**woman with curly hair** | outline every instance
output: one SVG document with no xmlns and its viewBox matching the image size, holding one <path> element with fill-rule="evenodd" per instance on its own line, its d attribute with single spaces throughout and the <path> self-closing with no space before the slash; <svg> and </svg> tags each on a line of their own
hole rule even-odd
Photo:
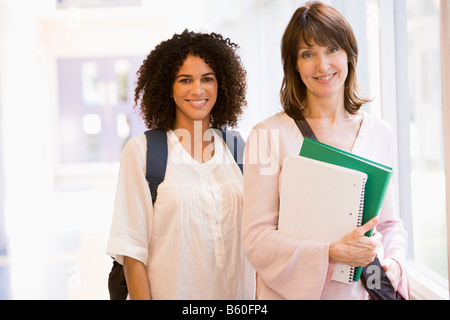
<svg viewBox="0 0 450 320">
<path fill-rule="evenodd" d="M 236 51 L 237 45 L 217 34 L 196 33 L 185 30 L 182 34 L 175 34 L 172 38 L 161 43 L 150 53 L 138 72 L 138 79 L 135 91 L 135 101 L 148 128 L 166 130 L 168 145 L 168 158 L 165 179 L 158 187 L 158 196 L 153 206 L 145 175 L 146 159 L 146 136 L 142 135 L 131 139 L 123 150 L 117 188 L 113 220 L 107 252 L 119 263 L 123 265 L 130 299 L 254 299 L 254 272 L 246 259 L 241 242 L 242 187 L 243 183 L 242 173 L 225 144 L 218 128 L 235 127 L 246 103 L 246 74 Z"/>
</svg>

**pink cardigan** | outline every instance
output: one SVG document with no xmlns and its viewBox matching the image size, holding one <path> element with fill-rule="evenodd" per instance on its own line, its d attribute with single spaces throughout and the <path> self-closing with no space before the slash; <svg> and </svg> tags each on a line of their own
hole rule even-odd
<svg viewBox="0 0 450 320">
<path fill-rule="evenodd" d="M 277 231 L 280 180 L 284 157 L 299 153 L 303 138 L 294 121 L 284 113 L 278 113 L 255 126 L 250 134 L 246 145 L 244 171 L 244 197 L 243 242 L 248 259 L 255 269 L 257 276 L 256 295 L 257 299 L 286 299 L 290 300 L 323 299 L 341 300 L 346 299 L 369 299 L 368 295 L 360 281 L 349 285 L 330 280 L 334 264 L 329 262 L 329 244 L 297 240 Z M 405 264 L 406 252 L 406 233 L 399 218 L 393 195 L 394 187 L 391 183 L 380 214 L 380 221 L 376 229 L 383 235 L 383 252 L 379 253 L 380 260 L 389 257 L 398 261 L 402 269 L 402 279 L 399 284 L 399 293 L 409 300 L 409 286 Z M 394 142 L 391 128 L 383 121 L 364 113 L 363 122 L 352 152 L 359 155 L 390 166 L 394 166 Z"/>
</svg>

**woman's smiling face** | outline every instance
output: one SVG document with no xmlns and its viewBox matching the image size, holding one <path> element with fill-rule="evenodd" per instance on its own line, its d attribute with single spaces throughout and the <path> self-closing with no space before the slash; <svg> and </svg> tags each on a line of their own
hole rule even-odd
<svg viewBox="0 0 450 320">
<path fill-rule="evenodd" d="M 326 98 L 331 97 L 337 94 L 343 94 L 348 73 L 348 58 L 347 53 L 343 49 L 336 47 L 326 47 L 320 46 L 312 42 L 310 47 L 302 41 L 300 44 L 300 49 L 298 53 L 297 64 L 297 69 L 303 82 L 307 89 L 308 95 L 312 94 L 318 97 Z"/>
<path fill-rule="evenodd" d="M 175 127 L 184 127 L 184 123 L 195 121 L 204 121 L 209 123 L 211 111 L 215 104 L 217 99 L 218 87 L 218 82 L 215 73 L 207 63 L 201 58 L 197 56 L 193 56 L 189 55 L 184 62 L 177 73 L 173 87 L 173 97 L 176 107 L 176 116 Z"/>
</svg>

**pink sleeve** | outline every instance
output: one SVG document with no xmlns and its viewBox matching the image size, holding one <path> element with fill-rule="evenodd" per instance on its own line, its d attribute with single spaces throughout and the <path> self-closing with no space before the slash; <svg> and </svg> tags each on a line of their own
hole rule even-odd
<svg viewBox="0 0 450 320">
<path fill-rule="evenodd" d="M 405 254 L 407 249 L 407 240 L 406 242 L 407 235 L 405 230 L 403 227 L 403 222 L 395 216 L 396 208 L 393 196 L 393 189 L 391 185 L 388 190 L 380 215 L 380 221 L 376 228 L 378 232 L 382 233 L 383 238 L 384 258 L 391 258 L 395 260 L 399 263 L 402 270 L 402 277 L 399 283 L 398 290 L 399 294 L 403 297 L 408 300 L 410 299 L 409 286 L 409 282 L 406 270 Z"/>
<path fill-rule="evenodd" d="M 382 242 L 384 251 L 384 258 L 392 258 L 398 262 L 402 270 L 402 277 L 398 285 L 398 293 L 404 298 L 408 300 L 410 299 L 409 281 L 406 268 L 407 237 L 407 233 L 403 226 L 403 221 L 398 216 L 398 209 L 395 202 L 394 195 L 394 181 L 393 179 L 387 191 L 383 206 L 380 212 L 380 221 L 376 228 L 376 230 L 382 234 L 383 238 Z M 393 138 L 391 137 L 390 147 L 391 163 L 394 163 L 393 158 Z"/>
<path fill-rule="evenodd" d="M 285 155 L 279 153 L 279 139 L 275 139 L 271 144 L 270 132 L 258 126 L 254 129 L 250 135 L 246 145 L 244 172 L 244 207 L 243 230 L 243 242 L 247 256 L 263 283 L 273 291 L 285 299 L 320 299 L 324 288 L 329 280 L 329 245 L 310 241 L 301 241 L 290 237 L 277 230 L 279 201 L 279 179 L 281 168 L 279 159 L 283 159 Z"/>
</svg>

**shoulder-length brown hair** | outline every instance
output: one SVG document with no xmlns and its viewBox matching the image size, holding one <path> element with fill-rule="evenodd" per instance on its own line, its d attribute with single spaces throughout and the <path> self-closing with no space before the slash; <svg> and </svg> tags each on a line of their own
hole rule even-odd
<svg viewBox="0 0 450 320">
<path fill-rule="evenodd" d="M 308 45 L 313 41 L 320 46 L 333 46 L 343 49 L 347 54 L 349 60 L 348 65 L 348 75 L 345 83 L 344 104 L 346 109 L 350 114 L 354 114 L 366 103 L 372 101 L 362 95 L 357 80 L 356 70 L 358 55 L 358 50 L 357 41 L 352 28 L 345 18 L 335 9 L 318 1 L 313 2 L 308 2 L 294 13 L 283 35 L 281 48 L 284 76 L 280 93 L 281 103 L 286 113 L 290 116 L 296 119 L 302 116 L 302 112 L 308 107 L 306 96 L 307 89 L 301 78 L 297 69 L 297 60 L 301 41 Z"/>
<path fill-rule="evenodd" d="M 215 128 L 235 127 L 247 103 L 246 98 L 246 91 L 247 87 L 246 74 L 240 58 L 236 52 L 239 46 L 221 35 L 214 33 L 209 34 L 192 32 L 186 30 L 180 34 L 175 34 L 172 38 L 158 44 L 149 54 L 137 73 L 138 77 L 135 93 L 135 107 L 139 107 L 140 113 L 148 129 L 173 129 L 175 121 L 175 103 L 172 97 L 173 93 L 173 85 L 177 73 L 189 54 L 200 57 L 215 71 L 218 82 L 218 93 L 216 103 L 211 112 L 210 125 Z"/>
</svg>

